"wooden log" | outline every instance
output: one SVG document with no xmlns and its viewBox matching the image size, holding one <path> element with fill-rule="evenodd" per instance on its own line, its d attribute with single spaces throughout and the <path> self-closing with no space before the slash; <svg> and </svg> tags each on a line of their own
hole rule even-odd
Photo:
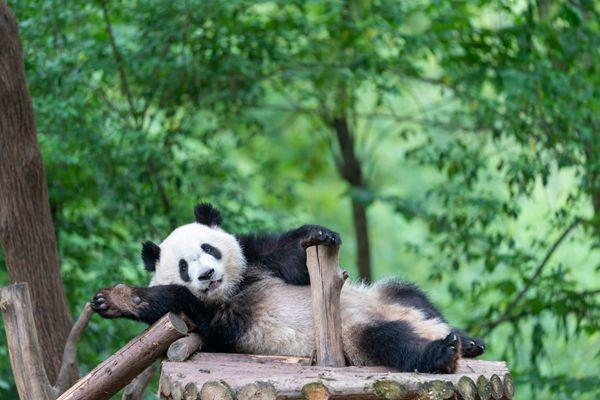
<svg viewBox="0 0 600 400">
<path fill-rule="evenodd" d="M 407 397 L 412 391 L 404 384 L 392 379 L 383 379 L 376 381 L 373 385 L 376 395 L 387 400 L 399 400 Z"/>
<path fill-rule="evenodd" d="M 477 387 L 479 396 L 481 400 L 487 400 L 491 399 L 492 394 L 491 393 L 492 391 L 489 379 L 482 375 L 480 375 L 477 380 Z"/>
<path fill-rule="evenodd" d="M 171 381 L 168 375 L 162 373 L 159 382 L 159 392 L 160 396 L 168 398 L 171 394 Z"/>
<path fill-rule="evenodd" d="M 123 392 L 122 400 L 143 400 L 144 396 L 144 392 L 149 383 L 151 378 L 154 373 L 154 364 L 152 364 L 129 383 L 125 388 Z"/>
<path fill-rule="evenodd" d="M 476 400 L 478 395 L 477 387 L 474 381 L 470 378 L 466 376 L 462 376 L 459 380 L 456 386 L 458 392 L 461 396 L 463 400 Z"/>
<path fill-rule="evenodd" d="M 184 390 L 183 397 L 184 400 L 199 400 L 200 398 L 200 392 L 194 382 L 190 382 L 185 386 Z"/>
<path fill-rule="evenodd" d="M 505 398 L 506 396 L 509 400 L 513 398 L 515 394 L 515 389 L 514 384 L 512 378 L 510 374 L 505 374 L 503 380 L 504 386 L 504 390 Z"/>
<path fill-rule="evenodd" d="M 170 343 L 187 334 L 187 326 L 177 315 L 170 313 L 163 317 L 140 335 L 131 341 L 125 346 L 94 369 L 58 398 L 61 400 L 95 400 L 108 399 L 125 386 L 158 358 L 164 355 Z"/>
<path fill-rule="evenodd" d="M 329 389 L 321 382 L 313 382 L 306 384 L 302 387 L 301 391 L 303 395 L 306 400 L 328 400 L 331 396 Z"/>
<path fill-rule="evenodd" d="M 428 398 L 438 400 L 443 400 L 453 398 L 455 394 L 455 389 L 453 383 L 448 381 L 440 380 L 435 379 L 425 382 L 421 384 L 421 393 Z"/>
<path fill-rule="evenodd" d="M 0 288 L 0 307 L 3 317 L 4 325 L 6 332 L 10 361 L 20 399 L 50 400 L 55 398 L 44 368 L 44 363 L 41 357 L 42 353 L 39 343 L 32 310 L 32 303 L 27 283 L 17 283 L 9 286 Z"/>
<path fill-rule="evenodd" d="M 177 382 L 173 382 L 173 384 L 171 392 L 171 396 L 172 400 L 182 400 L 183 398 L 183 394 L 184 390 L 180 382 L 176 381 Z"/>
<path fill-rule="evenodd" d="M 201 400 L 233 400 L 234 398 L 233 393 L 230 387 L 226 382 L 220 380 L 218 381 L 211 381 L 204 383 L 201 390 L 200 395 Z"/>
<path fill-rule="evenodd" d="M 183 361 L 187 359 L 195 352 L 200 349 L 203 343 L 201 336 L 193 332 L 188 335 L 177 340 L 170 345 L 167 352 L 167 359 L 170 361 Z"/>
<path fill-rule="evenodd" d="M 261 381 L 257 381 L 243 386 L 237 391 L 236 396 L 236 400 L 276 400 L 276 391 L 275 387 L 271 384 L 266 382 Z"/>
<path fill-rule="evenodd" d="M 493 374 L 490 379 L 491 392 L 492 398 L 497 400 L 501 399 L 504 395 L 504 388 L 503 384 L 501 380 L 497 374 Z"/>
<path fill-rule="evenodd" d="M 339 246 L 319 246 L 307 247 L 307 267 L 309 272 L 312 307 L 313 325 L 315 340 L 317 365 L 335 367 L 343 367 L 345 363 L 342 342 L 342 338 L 340 310 L 340 296 L 343 285 L 348 276 L 347 272 L 339 270 L 338 256 Z"/>
</svg>

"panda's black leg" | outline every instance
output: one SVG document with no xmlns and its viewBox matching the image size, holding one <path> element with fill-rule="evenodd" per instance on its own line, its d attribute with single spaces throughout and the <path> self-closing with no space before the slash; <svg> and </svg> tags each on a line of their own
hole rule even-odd
<svg viewBox="0 0 600 400">
<path fill-rule="evenodd" d="M 103 289 L 97 292 L 90 303 L 93 310 L 105 318 L 117 318 L 122 317 L 144 322 L 151 324 L 155 322 L 168 312 L 183 313 L 195 322 L 200 332 L 208 328 L 212 314 L 211 310 L 207 307 L 185 287 L 178 285 L 167 285 L 148 287 L 135 287 L 121 284 L 111 288 Z"/>
<path fill-rule="evenodd" d="M 425 349 L 421 361 L 420 372 L 443 373 L 453 373 L 456 371 L 457 363 L 461 353 L 461 343 L 458 335 L 454 333 L 450 333 L 446 338 L 433 341 L 428 344 Z"/>
<path fill-rule="evenodd" d="M 467 358 L 474 358 L 484 353 L 486 349 L 485 343 L 482 339 L 478 338 L 474 338 L 469 336 L 459 329 L 456 329 L 452 331 L 457 334 L 459 338 L 461 345 L 461 356 Z"/>
<path fill-rule="evenodd" d="M 274 248 L 266 255 L 261 260 L 263 264 L 268 266 L 288 283 L 299 285 L 307 285 L 310 283 L 308 273 L 306 266 L 306 248 L 315 245 L 319 245 L 340 246 L 342 241 L 339 234 L 327 228 L 317 225 L 304 225 L 296 229 L 281 234 L 278 238 Z"/>
<path fill-rule="evenodd" d="M 363 353 L 361 358 L 374 365 L 381 365 L 395 368 L 403 372 L 438 372 L 431 370 L 429 363 L 423 363 L 424 351 L 427 347 L 427 341 L 414 332 L 411 326 L 407 322 L 401 321 L 381 321 L 354 329 L 358 339 L 355 344 L 356 348 Z"/>
</svg>

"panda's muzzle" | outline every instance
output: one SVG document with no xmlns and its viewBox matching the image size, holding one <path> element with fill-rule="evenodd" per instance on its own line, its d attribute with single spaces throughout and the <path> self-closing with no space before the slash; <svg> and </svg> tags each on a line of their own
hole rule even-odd
<svg viewBox="0 0 600 400">
<path fill-rule="evenodd" d="M 212 269 L 210 269 L 198 277 L 198 281 L 199 279 L 201 281 L 210 279 L 214 274 L 215 270 L 211 268 Z"/>
</svg>

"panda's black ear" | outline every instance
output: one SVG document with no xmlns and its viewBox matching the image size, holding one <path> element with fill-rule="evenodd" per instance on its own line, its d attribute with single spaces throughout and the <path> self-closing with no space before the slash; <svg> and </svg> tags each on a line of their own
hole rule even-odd
<svg viewBox="0 0 600 400">
<path fill-rule="evenodd" d="M 208 203 L 200 203 L 194 207 L 194 211 L 196 222 L 204 225 L 213 226 L 220 226 L 222 223 L 222 218 L 220 212 L 214 207 Z"/>
<path fill-rule="evenodd" d="M 142 245 L 142 249 L 141 254 L 144 266 L 147 271 L 154 272 L 156 268 L 156 264 L 160 257 L 160 247 L 156 244 L 150 241 L 145 241 Z"/>
</svg>

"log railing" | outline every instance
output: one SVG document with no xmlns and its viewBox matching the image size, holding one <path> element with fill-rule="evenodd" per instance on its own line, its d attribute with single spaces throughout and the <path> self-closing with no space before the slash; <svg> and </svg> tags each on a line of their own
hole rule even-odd
<svg viewBox="0 0 600 400">
<path fill-rule="evenodd" d="M 147 370 L 156 360 L 164 355 L 170 344 L 189 333 L 185 320 L 174 314 L 169 313 L 106 360 L 68 389 L 61 386 L 65 380 L 60 377 L 76 359 L 76 343 L 87 324 L 92 314 L 91 308 L 87 304 L 76 322 L 66 343 L 61 370 L 56 385 L 52 386 L 47 377 L 41 357 L 41 351 L 33 318 L 31 299 L 27 283 L 18 283 L 5 287 L 0 287 L 0 309 L 2 313 L 7 338 L 10 360 L 16 385 L 20 399 L 27 400 L 95 400 L 108 399 L 124 387 L 141 373 L 140 377 L 130 389 L 127 399 L 142 399 L 141 395 L 132 395 L 140 392 L 141 383 L 149 381 L 151 370 Z M 186 341 L 192 336 L 185 336 Z"/>
</svg>

